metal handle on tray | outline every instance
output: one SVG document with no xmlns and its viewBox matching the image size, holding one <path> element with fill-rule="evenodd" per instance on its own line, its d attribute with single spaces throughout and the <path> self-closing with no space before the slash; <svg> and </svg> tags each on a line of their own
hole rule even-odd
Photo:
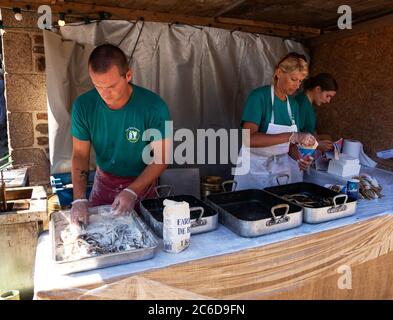
<svg viewBox="0 0 393 320">
<path fill-rule="evenodd" d="M 277 205 L 271 208 L 271 213 L 275 222 L 277 219 L 275 212 L 277 209 L 284 208 L 286 209 L 286 212 L 285 212 L 283 217 L 285 220 L 289 212 L 290 208 L 288 204 L 280 204 L 278 205 Z"/>
<path fill-rule="evenodd" d="M 157 190 L 164 188 L 168 188 L 169 191 L 167 193 L 164 197 L 170 196 L 170 195 L 172 192 L 172 186 L 170 185 L 158 185 L 160 186 L 156 186 L 154 189 L 158 199 L 159 198 L 161 197 L 159 191 Z"/>
<path fill-rule="evenodd" d="M 340 207 L 342 205 L 345 205 L 347 203 L 348 199 L 348 195 L 344 194 L 338 194 L 340 195 L 336 195 L 333 199 L 334 207 L 338 206 L 337 205 L 337 199 L 340 198 L 345 198 L 344 202 L 341 204 L 340 203 Z"/>
<path fill-rule="evenodd" d="M 288 184 L 289 182 L 290 176 L 288 174 L 284 174 L 282 175 L 276 176 L 276 180 L 278 185 L 282 185 L 281 184 L 279 180 L 279 178 L 281 178 L 286 177 L 287 179 L 285 184 Z"/>
<path fill-rule="evenodd" d="M 225 186 L 228 184 L 236 185 L 235 186 L 233 190 L 235 191 L 237 187 L 237 183 L 238 185 L 237 181 L 233 180 L 227 180 L 225 181 L 221 184 L 222 188 L 224 191 L 224 192 L 228 192 Z"/>
<path fill-rule="evenodd" d="M 204 208 L 202 207 L 191 207 L 190 209 L 190 213 L 194 211 L 196 211 L 200 210 L 201 212 L 200 216 L 198 217 L 196 221 L 200 221 L 204 214 Z"/>
</svg>

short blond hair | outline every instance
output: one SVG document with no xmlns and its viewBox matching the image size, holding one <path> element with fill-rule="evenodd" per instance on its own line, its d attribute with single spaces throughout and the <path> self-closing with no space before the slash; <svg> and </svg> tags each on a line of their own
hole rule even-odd
<svg viewBox="0 0 393 320">
<path fill-rule="evenodd" d="M 273 83 L 276 84 L 277 80 L 277 71 L 280 69 L 286 73 L 289 73 L 297 71 L 298 72 L 304 73 L 307 78 L 307 76 L 309 71 L 308 66 L 307 60 L 305 56 L 297 53 L 295 52 L 290 52 L 282 58 L 281 59 L 278 63 L 275 69 L 275 71 L 273 77 Z"/>
</svg>

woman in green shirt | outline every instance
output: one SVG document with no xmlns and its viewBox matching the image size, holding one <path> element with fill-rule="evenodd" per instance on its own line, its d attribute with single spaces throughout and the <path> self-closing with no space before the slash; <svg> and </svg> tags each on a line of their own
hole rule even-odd
<svg viewBox="0 0 393 320">
<path fill-rule="evenodd" d="M 336 80 L 329 73 L 321 73 L 313 77 L 306 79 L 303 84 L 303 92 L 297 95 L 296 99 L 299 105 L 300 121 L 301 124 L 299 128 L 301 132 L 307 132 L 316 135 L 316 124 L 317 120 L 313 105 L 320 107 L 319 106 L 330 103 L 332 99 L 336 94 L 338 87 Z M 333 149 L 333 145 L 331 141 L 323 140 L 318 142 L 318 149 L 323 152 L 328 151 Z"/>
<path fill-rule="evenodd" d="M 296 53 L 290 53 L 279 61 L 275 69 L 272 85 L 261 87 L 252 91 L 247 100 L 242 117 L 242 128 L 250 131 L 250 139 L 241 147 L 234 175 L 234 179 L 237 183 L 236 190 L 253 189 L 260 189 L 277 184 L 280 177 L 288 176 L 287 182 L 291 182 L 291 169 L 288 155 L 291 144 L 312 145 L 316 142 L 312 135 L 298 132 L 299 115 L 297 102 L 292 96 L 298 89 L 308 73 L 308 65 L 305 57 Z M 311 163 L 310 159 L 299 159 L 294 165 L 299 169 L 306 170 Z"/>
</svg>

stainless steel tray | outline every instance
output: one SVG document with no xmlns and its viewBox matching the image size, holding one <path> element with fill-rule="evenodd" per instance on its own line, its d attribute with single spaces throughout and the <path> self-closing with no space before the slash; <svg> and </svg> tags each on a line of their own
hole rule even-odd
<svg viewBox="0 0 393 320">
<path fill-rule="evenodd" d="M 163 237 L 163 208 L 164 210 L 163 202 L 166 198 L 175 201 L 184 201 L 189 202 L 191 218 L 191 234 L 196 234 L 211 231 L 218 227 L 218 211 L 201 200 L 191 195 L 177 195 L 175 196 L 171 196 L 154 199 L 146 199 L 140 202 L 140 209 L 143 217 L 150 227 L 154 230 L 155 234 L 161 238 Z"/>
<path fill-rule="evenodd" d="M 296 227 L 302 224 L 302 208 L 289 202 L 279 198 L 262 190 L 250 189 L 252 190 L 246 190 L 207 195 L 207 202 L 219 210 L 220 218 L 220 222 L 237 234 L 244 237 L 254 237 L 263 235 Z"/>
<path fill-rule="evenodd" d="M 328 206 L 309 208 L 311 207 L 302 206 L 304 211 L 304 222 L 314 224 L 328 221 L 350 216 L 356 213 L 357 200 L 353 198 L 349 197 L 345 194 L 341 194 L 327 188 L 311 183 L 300 182 L 298 183 L 283 185 L 264 189 L 266 191 L 279 197 L 289 194 L 297 194 L 306 193 L 321 197 L 328 197 L 333 199 L 334 206 Z"/>
<path fill-rule="evenodd" d="M 112 266 L 134 262 L 153 258 L 159 247 L 158 241 L 154 235 L 140 218 L 134 212 L 130 217 L 129 215 L 130 222 L 135 222 L 135 225 L 142 234 L 143 242 L 147 247 L 112 253 L 83 258 L 78 260 L 66 261 L 62 260 L 60 237 L 61 228 L 70 221 L 70 211 L 60 211 L 52 214 L 49 229 L 52 242 L 52 260 L 56 265 L 56 269 L 62 274 L 67 274 Z M 100 207 L 89 208 L 89 214 L 99 214 L 100 210 L 108 209 L 111 206 L 98 206 Z"/>
</svg>

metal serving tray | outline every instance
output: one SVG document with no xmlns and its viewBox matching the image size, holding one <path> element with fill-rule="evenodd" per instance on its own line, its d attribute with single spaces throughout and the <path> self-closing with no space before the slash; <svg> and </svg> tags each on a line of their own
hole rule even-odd
<svg viewBox="0 0 393 320">
<path fill-rule="evenodd" d="M 264 190 L 279 197 L 286 195 L 301 194 L 309 194 L 315 197 L 326 198 L 333 198 L 334 206 L 314 207 L 313 208 L 302 206 L 304 211 L 304 221 L 308 223 L 318 223 L 328 221 L 353 215 L 356 211 L 357 200 L 344 194 L 341 194 L 327 188 L 311 183 L 299 182 L 301 183 L 297 183 L 265 188 Z"/>
<path fill-rule="evenodd" d="M 236 191 L 217 194 L 212 194 L 207 196 L 207 202 L 216 208 L 220 214 L 220 222 L 237 234 L 244 237 L 254 237 L 263 235 L 296 227 L 302 224 L 302 208 L 289 202 L 279 198 L 262 190 L 251 189 L 249 190 Z"/>
<path fill-rule="evenodd" d="M 78 260 L 66 261 L 62 259 L 62 248 L 60 237 L 60 233 L 66 223 L 67 225 L 70 220 L 70 210 L 55 212 L 51 215 L 49 230 L 52 242 L 52 260 L 56 265 L 56 269 L 62 274 L 67 274 L 112 266 L 134 262 L 153 258 L 158 249 L 159 244 L 155 236 L 135 213 L 129 216 L 130 222 L 134 221 L 137 228 L 142 234 L 143 243 L 147 246 L 139 249 L 133 249 L 115 253 L 104 254 L 90 257 L 83 258 Z M 89 214 L 99 214 L 100 210 L 108 209 L 111 206 L 101 206 L 97 207 L 89 208 Z"/>
<path fill-rule="evenodd" d="M 146 199 L 141 201 L 140 205 L 140 209 L 143 216 L 148 225 L 153 229 L 156 234 L 161 238 L 163 237 L 163 211 L 164 207 L 163 202 L 166 199 L 182 202 L 183 201 L 188 202 L 190 207 L 191 229 L 191 234 L 196 234 L 211 231 L 218 227 L 218 211 L 201 200 L 191 195 L 176 195 L 174 196 L 162 197 L 154 199 Z"/>
</svg>

